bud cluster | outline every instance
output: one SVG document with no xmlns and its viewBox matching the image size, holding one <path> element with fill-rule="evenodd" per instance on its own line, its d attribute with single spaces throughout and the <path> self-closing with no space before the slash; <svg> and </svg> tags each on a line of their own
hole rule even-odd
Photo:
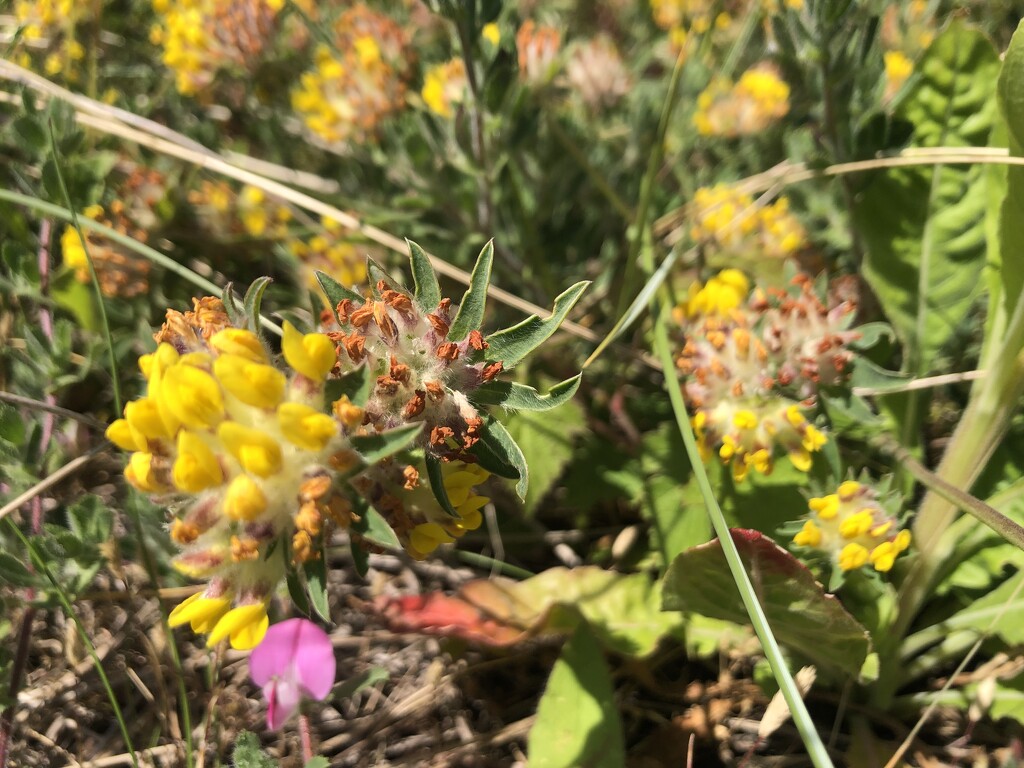
<svg viewBox="0 0 1024 768">
<path fill-rule="evenodd" d="M 815 295 L 809 278 L 801 274 L 794 281 L 796 293 L 756 290 L 748 297 L 746 279 L 736 270 L 726 270 L 692 293 L 677 315 L 683 320 L 684 344 L 676 364 L 686 379 L 683 391 L 694 413 L 693 423 L 699 446 L 705 456 L 716 450 L 723 463 L 731 464 L 737 481 L 744 478 L 751 467 L 766 475 L 772 470 L 776 446 L 786 452 L 795 467 L 804 472 L 810 468 L 812 454 L 823 448 L 827 437 L 807 420 L 801 409 L 812 406 L 819 387 L 843 382 L 854 356 L 846 346 L 859 335 L 846 329 L 855 307 L 849 300 L 827 308 Z"/>
<path fill-rule="evenodd" d="M 892 569 L 897 556 L 909 547 L 911 536 L 910 531 L 900 529 L 897 521 L 879 505 L 877 492 L 869 486 L 851 480 L 841 483 L 835 493 L 809 500 L 810 513 L 802 528 L 793 539 L 795 545 L 825 551 L 842 571 L 851 571 L 870 564 L 876 571 L 887 572 Z"/>
</svg>

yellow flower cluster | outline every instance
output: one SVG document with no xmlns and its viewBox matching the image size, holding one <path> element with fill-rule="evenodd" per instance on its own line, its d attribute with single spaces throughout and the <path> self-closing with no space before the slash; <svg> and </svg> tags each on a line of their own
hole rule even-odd
<svg viewBox="0 0 1024 768">
<path fill-rule="evenodd" d="M 185 549 L 175 560 L 176 567 L 188 576 L 210 581 L 204 593 L 180 605 L 171 615 L 172 626 L 188 622 L 197 631 L 210 633 L 210 646 L 228 637 L 235 648 L 251 648 L 259 642 L 268 625 L 266 606 L 287 565 L 283 536 L 299 558 L 309 549 L 308 534 L 319 534 L 322 515 L 329 514 L 338 524 L 346 524 L 347 506 L 331 492 L 331 482 L 310 485 L 313 479 L 327 476 L 330 469 L 354 464 L 354 456 L 346 449 L 339 420 L 325 412 L 324 381 L 336 362 L 334 344 L 323 334 L 302 334 L 286 323 L 282 347 L 288 369 L 277 368 L 255 333 L 232 327 L 218 299 L 196 300 L 194 313 L 169 312 L 156 351 L 138 361 L 147 382 L 147 395 L 126 405 L 124 416 L 108 427 L 107 438 L 132 454 L 124 475 L 131 485 L 146 493 L 188 495 L 194 500 L 172 525 L 171 537 Z"/>
<path fill-rule="evenodd" d="M 292 92 L 292 106 L 300 115 L 311 133 L 326 144 L 335 145 L 347 142 L 362 143 L 372 138 L 383 119 L 403 106 L 405 90 L 403 75 L 409 58 L 408 37 L 404 30 L 388 17 L 357 3 L 342 13 L 334 24 L 335 47 L 320 45 L 315 52 L 315 66 L 301 76 L 300 85 Z"/>
<path fill-rule="evenodd" d="M 183 95 L 194 96 L 208 88 L 220 70 L 235 69 L 244 72 L 251 71 L 275 32 L 276 16 L 284 5 L 284 0 L 153 0 L 153 7 L 160 19 L 150 32 L 150 41 L 163 47 L 162 62 L 174 71 L 176 88 Z"/>
<path fill-rule="evenodd" d="M 693 122 L 700 134 L 707 136 L 735 137 L 751 135 L 762 131 L 786 115 L 789 110 L 789 87 L 780 77 L 776 68 L 770 64 L 762 63 L 746 71 L 735 84 L 727 78 L 715 78 L 699 96 Z"/>
<path fill-rule="evenodd" d="M 433 66 L 426 72 L 421 95 L 428 108 L 436 114 L 447 119 L 453 115 L 452 106 L 463 102 L 467 85 L 467 80 L 465 66 L 461 59 L 453 59 L 447 62 Z"/>
<path fill-rule="evenodd" d="M 316 270 L 325 272 L 344 286 L 350 288 L 363 282 L 366 277 L 366 263 L 365 256 L 353 241 L 349 232 L 336 220 L 324 217 L 321 221 L 323 232 L 306 239 L 294 237 L 286 241 L 285 246 L 298 260 L 304 283 L 313 291 L 321 290 L 315 275 Z"/>
<path fill-rule="evenodd" d="M 787 197 L 780 197 L 773 203 L 755 209 L 753 197 L 726 184 L 719 184 L 712 187 L 702 187 L 696 191 L 692 205 L 696 221 L 691 226 L 690 233 L 693 240 L 727 253 L 743 256 L 753 253 L 760 259 L 783 259 L 798 252 L 806 243 L 806 232 L 798 219 L 789 212 L 789 203 Z"/>
<path fill-rule="evenodd" d="M 809 500 L 810 515 L 792 541 L 797 545 L 825 551 L 831 555 L 835 564 L 843 571 L 855 570 L 870 564 L 876 571 L 887 572 L 892 569 L 897 556 L 908 548 L 911 540 L 910 530 L 900 530 L 896 520 L 878 504 L 876 492 L 870 487 L 855 481 L 846 481 L 839 485 L 836 493 Z"/>
<path fill-rule="evenodd" d="M 76 26 L 84 20 L 88 11 L 88 4 L 69 0 L 16 0 L 13 7 L 15 18 L 21 30 L 19 49 L 15 56 L 16 63 L 30 69 L 35 59 L 42 58 L 42 71 L 49 76 L 63 75 L 66 80 L 73 82 L 79 78 L 76 64 L 85 57 L 85 50 L 75 36 Z"/>
<path fill-rule="evenodd" d="M 683 390 L 694 415 L 692 424 L 703 456 L 708 459 L 715 452 L 723 463 L 731 465 L 736 480 L 743 480 L 752 468 L 765 475 L 772 470 L 775 448 L 785 451 L 794 467 L 803 472 L 810 468 L 813 455 L 825 445 L 827 437 L 807 420 L 800 409 L 813 405 L 819 386 L 840 384 L 848 373 L 853 354 L 846 348 L 859 334 L 844 329 L 855 308 L 848 300 L 827 308 L 814 294 L 809 276 L 798 276 L 794 281 L 798 293 L 756 291 L 749 295 L 749 281 L 740 271 L 729 268 L 691 291 L 688 301 L 674 313 L 683 327 L 684 343 L 676 365 L 686 378 Z"/>
</svg>

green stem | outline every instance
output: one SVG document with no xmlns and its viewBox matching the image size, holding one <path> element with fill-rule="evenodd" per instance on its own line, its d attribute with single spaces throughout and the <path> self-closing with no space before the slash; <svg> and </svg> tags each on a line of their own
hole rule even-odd
<svg viewBox="0 0 1024 768">
<path fill-rule="evenodd" d="M 665 384 L 690 463 L 727 562 L 751 622 L 813 764 L 818 768 L 832 767 L 832 762 L 811 718 L 765 615 L 729 530 L 728 524 L 717 502 L 698 450 L 678 378 L 667 372 L 676 370 L 672 359 L 669 337 L 662 314 L 652 307 L 655 319 L 654 332 L 656 350 L 666 373 Z"/>
<path fill-rule="evenodd" d="M 119 380 L 112 336 L 106 310 L 106 304 L 92 258 L 88 248 L 87 239 L 83 233 L 64 178 L 52 122 L 51 120 L 48 125 L 51 153 L 60 188 L 71 217 L 71 223 L 80 239 L 89 269 L 90 278 L 99 308 L 101 324 L 106 345 L 112 385 L 115 413 L 121 413 L 122 409 Z"/>
</svg>

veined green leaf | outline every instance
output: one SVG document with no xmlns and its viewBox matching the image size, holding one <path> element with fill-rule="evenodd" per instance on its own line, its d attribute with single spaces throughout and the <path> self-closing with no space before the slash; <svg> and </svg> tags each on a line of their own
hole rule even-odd
<svg viewBox="0 0 1024 768">
<path fill-rule="evenodd" d="M 440 288 L 436 274 L 427 255 L 417 243 L 407 239 L 406 241 L 410 251 L 410 263 L 414 280 L 415 292 L 414 297 L 417 304 L 422 308 L 429 311 L 437 307 L 442 298 Z"/>
<path fill-rule="evenodd" d="M 498 405 L 511 410 L 544 411 L 557 407 L 572 398 L 578 389 L 581 381 L 582 373 L 552 386 L 546 394 L 542 394 L 532 387 L 514 382 L 502 381 L 485 382 L 476 390 L 471 393 L 470 399 L 475 403 L 483 405 Z"/>
<path fill-rule="evenodd" d="M 422 431 L 423 423 L 416 423 L 373 434 L 353 436 L 351 440 L 351 445 L 360 455 L 367 464 L 373 464 L 409 446 Z"/>
<path fill-rule="evenodd" d="M 565 646 L 550 675 L 547 686 L 538 706 L 537 720 L 530 733 L 528 743 L 530 765 L 536 768 L 619 768 L 626 764 L 622 726 L 615 704 L 610 674 L 592 630 L 586 622 L 581 622 Z"/>
<path fill-rule="evenodd" d="M 432 454 L 427 452 L 425 456 L 425 463 L 430 484 L 434 496 L 443 510 L 451 517 L 455 519 L 461 519 L 461 517 L 449 500 L 444 482 L 443 472 L 441 462 Z"/>
<path fill-rule="evenodd" d="M 532 315 L 516 325 L 494 333 L 486 339 L 489 345 L 484 357 L 491 361 L 501 361 L 506 369 L 512 368 L 554 333 L 565 319 L 568 313 L 577 302 L 590 284 L 590 281 L 582 281 L 572 286 L 555 299 L 551 315 L 542 321 L 537 315 Z"/>
<path fill-rule="evenodd" d="M 983 284 L 981 274 L 985 260 L 986 171 L 983 165 L 895 169 L 874 178 L 857 203 L 854 217 L 868 248 L 863 272 L 906 348 L 905 370 L 913 375 L 927 374 L 940 348 L 956 333 Z M 916 70 L 917 80 L 898 112 L 914 126 L 913 146 L 922 147 L 951 146 L 980 146 L 987 143 L 996 117 L 994 83 L 999 69 L 998 55 L 989 40 L 979 31 L 955 20 L 929 47 Z"/>
<path fill-rule="evenodd" d="M 520 498 L 525 500 L 529 485 L 529 471 L 522 451 L 502 424 L 492 418 L 482 430 L 480 441 L 473 448 L 473 452 L 482 467 L 492 473 L 501 477 L 518 480 L 516 491 Z"/>
<path fill-rule="evenodd" d="M 337 305 L 343 300 L 348 299 L 359 304 L 364 303 L 364 297 L 344 286 L 325 272 L 317 270 L 315 276 L 320 286 L 324 292 L 336 317 Z"/>
<path fill-rule="evenodd" d="M 456 342 L 466 338 L 471 331 L 479 328 L 483 320 L 487 294 L 494 253 L 493 242 L 489 241 L 484 247 L 479 255 L 471 276 L 470 285 L 463 298 L 455 317 L 452 322 L 449 331 L 448 338 L 452 341 Z"/>
<path fill-rule="evenodd" d="M 263 297 L 267 288 L 273 281 L 270 277 L 262 276 L 251 283 L 243 298 L 243 308 L 245 327 L 258 334 L 260 327 L 260 312 Z"/>
</svg>

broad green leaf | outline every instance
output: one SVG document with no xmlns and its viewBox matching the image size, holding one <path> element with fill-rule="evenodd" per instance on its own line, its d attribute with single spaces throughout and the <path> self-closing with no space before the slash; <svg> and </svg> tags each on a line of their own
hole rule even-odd
<svg viewBox="0 0 1024 768">
<path fill-rule="evenodd" d="M 585 430 L 585 415 L 580 405 L 570 401 L 557 410 L 542 413 L 522 412 L 515 414 L 508 419 L 508 431 L 524 457 L 524 467 L 529 467 L 530 477 L 528 488 L 524 488 L 520 495 L 528 512 L 532 512 L 558 479 L 573 457 L 577 437 Z"/>
<path fill-rule="evenodd" d="M 482 405 L 498 405 L 510 410 L 533 411 L 546 411 L 557 407 L 571 399 L 578 389 L 581 381 L 582 374 L 578 374 L 572 378 L 552 386 L 546 394 L 542 395 L 535 388 L 514 382 L 502 381 L 494 381 L 486 382 L 470 394 L 470 398 L 474 403 Z"/>
<path fill-rule="evenodd" d="M 651 542 L 661 552 L 664 569 L 680 553 L 694 546 L 705 543 L 712 537 L 712 527 L 703 498 L 687 462 L 679 460 L 685 453 L 682 438 L 674 425 L 667 424 L 657 431 L 644 437 L 640 462 L 643 482 L 642 510 L 651 523 Z M 713 463 L 708 466 L 709 473 L 720 472 L 720 464 Z"/>
<path fill-rule="evenodd" d="M 442 297 L 437 277 L 429 258 L 419 245 L 408 239 L 406 241 L 410 251 L 410 260 L 415 289 L 415 301 L 422 308 L 428 311 L 435 309 L 440 302 Z"/>
<path fill-rule="evenodd" d="M 444 477 L 441 462 L 432 454 L 428 452 L 424 457 L 429 481 L 432 492 L 439 505 L 451 517 L 457 519 L 461 519 L 460 515 L 452 505 L 448 497 L 446 488 L 444 484 Z"/>
<path fill-rule="evenodd" d="M 626 764 L 622 726 L 615 703 L 611 678 L 606 663 L 589 627 L 582 622 L 565 646 L 553 669 L 538 707 L 537 718 L 528 738 L 529 764 L 534 768 L 620 768 Z"/>
<path fill-rule="evenodd" d="M 1024 572 L 1019 572 L 995 589 L 973 602 L 965 608 L 942 622 L 942 630 L 948 635 L 961 630 L 970 630 L 978 633 L 987 632 L 997 636 L 1012 645 L 1024 644 L 1024 587 L 1020 586 L 1024 578 Z"/>
<path fill-rule="evenodd" d="M 391 549 L 401 549 L 401 543 L 391 526 L 379 512 L 372 507 L 367 507 L 360 512 L 360 519 L 353 521 L 349 529 L 358 534 L 371 543 Z"/>
<path fill-rule="evenodd" d="M 773 633 L 780 643 L 821 667 L 846 672 L 852 679 L 857 677 L 871 649 L 869 634 L 846 610 L 835 596 L 826 594 L 805 566 L 763 534 L 752 530 L 732 529 L 733 539 L 754 585 Z M 710 617 L 743 624 L 747 623 L 747 613 L 728 568 L 718 539 L 680 554 L 671 565 L 664 581 L 663 609 L 694 612 Z"/>
<path fill-rule="evenodd" d="M 423 423 L 416 423 L 381 432 L 365 435 L 359 435 L 351 437 L 351 445 L 360 455 L 366 464 L 373 464 L 411 445 L 422 430 Z"/>
<path fill-rule="evenodd" d="M 996 194 L 1004 184 L 1006 192 L 1000 213 L 999 238 L 999 273 L 1002 283 L 1001 311 L 1005 317 L 1011 316 L 1024 288 L 1024 167 L 1008 165 L 1004 181 L 996 187 Z M 1005 124 L 999 132 L 1005 131 L 1011 156 L 1024 156 L 1024 22 L 1021 22 L 1013 36 L 1003 60 L 997 83 L 998 102 Z"/>
<path fill-rule="evenodd" d="M 364 301 L 364 297 L 352 290 L 344 286 L 325 272 L 317 270 L 315 274 L 316 279 L 331 305 L 332 311 L 336 313 L 337 305 L 345 299 L 349 299 L 361 305 Z"/>
<path fill-rule="evenodd" d="M 590 281 L 581 281 L 572 286 L 555 299 L 551 315 L 542 321 L 537 315 L 532 315 L 516 325 L 497 332 L 487 337 L 488 347 L 485 353 L 485 358 L 490 361 L 501 361 L 505 369 L 512 368 L 552 335 L 564 321 L 568 313 L 577 302 L 590 284 Z"/>
<path fill-rule="evenodd" d="M 262 299 L 267 288 L 273 281 L 271 277 L 263 276 L 252 282 L 245 294 L 243 300 L 243 310 L 246 327 L 253 331 L 258 333 L 261 326 L 260 319 Z"/>
<path fill-rule="evenodd" d="M 464 295 L 457 312 L 450 326 L 448 337 L 451 341 L 457 342 L 467 337 L 470 331 L 479 329 L 483 321 L 487 292 L 493 260 L 493 242 L 489 240 L 480 253 L 471 275 L 470 286 Z"/>
<path fill-rule="evenodd" d="M 482 467 L 497 476 L 517 480 L 516 491 L 521 499 L 525 499 L 529 486 L 529 471 L 523 452 L 503 425 L 492 417 L 481 430 L 481 439 L 473 448 L 473 453 Z"/>
<path fill-rule="evenodd" d="M 279 768 L 278 763 L 261 749 L 258 737 L 250 732 L 244 731 L 237 736 L 232 757 L 233 768 Z"/>
<path fill-rule="evenodd" d="M 868 248 L 863 272 L 906 348 L 905 370 L 917 376 L 929 371 L 938 351 L 957 332 L 980 289 L 985 257 L 986 170 L 980 164 L 896 169 L 876 176 L 861 196 L 854 210 L 856 223 Z M 916 68 L 916 83 L 899 109 L 899 116 L 914 124 L 913 147 L 985 146 L 994 123 L 995 110 L 994 85 L 999 66 L 998 56 L 988 39 L 979 31 L 955 20 L 930 46 Z"/>
</svg>

